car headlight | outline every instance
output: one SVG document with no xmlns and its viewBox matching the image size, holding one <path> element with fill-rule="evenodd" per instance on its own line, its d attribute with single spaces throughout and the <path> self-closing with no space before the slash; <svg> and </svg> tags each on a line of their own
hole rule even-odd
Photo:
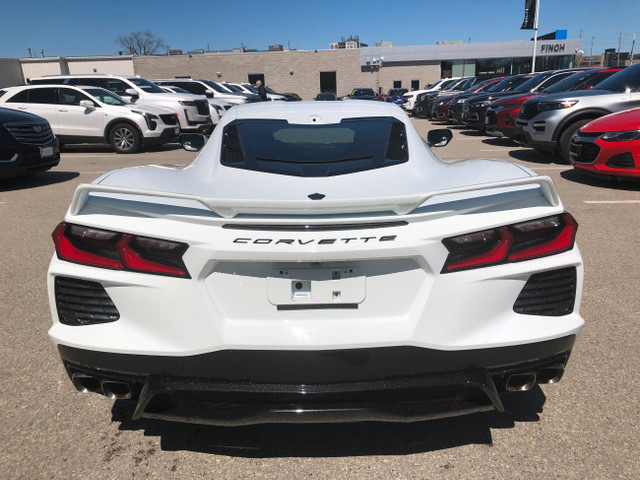
<svg viewBox="0 0 640 480">
<path fill-rule="evenodd" d="M 157 126 L 157 122 L 156 121 L 160 118 L 156 115 L 145 112 L 138 110 L 132 110 L 132 113 L 138 114 L 144 117 L 145 121 L 147 125 L 150 130 L 155 130 Z"/>
<path fill-rule="evenodd" d="M 542 101 L 538 103 L 538 112 L 553 110 L 557 110 L 569 108 L 573 107 L 574 105 L 578 103 L 578 100 L 567 100 L 569 101 L 547 102 L 542 102 Z"/>
<path fill-rule="evenodd" d="M 180 104 L 184 106 L 195 106 L 197 105 L 195 101 L 190 101 L 180 100 L 179 103 Z"/>
<path fill-rule="evenodd" d="M 485 100 L 480 102 L 474 103 L 471 105 L 475 108 L 481 108 L 488 107 L 492 102 L 489 100 Z"/>
<path fill-rule="evenodd" d="M 610 132 L 606 133 L 600 137 L 602 140 L 610 142 L 631 141 L 640 139 L 640 130 L 631 130 L 627 131 L 615 132 Z"/>
</svg>

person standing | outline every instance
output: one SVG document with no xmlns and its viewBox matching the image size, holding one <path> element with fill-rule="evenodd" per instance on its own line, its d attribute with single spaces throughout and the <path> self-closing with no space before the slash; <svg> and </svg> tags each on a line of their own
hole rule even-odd
<svg viewBox="0 0 640 480">
<path fill-rule="evenodd" d="M 257 80 L 256 84 L 261 101 L 267 101 L 268 99 L 267 92 L 265 86 L 263 85 L 261 80 Z"/>
</svg>

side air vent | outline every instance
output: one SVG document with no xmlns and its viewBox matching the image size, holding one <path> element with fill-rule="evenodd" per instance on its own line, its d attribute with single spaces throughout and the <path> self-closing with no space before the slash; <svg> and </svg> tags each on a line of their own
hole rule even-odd
<svg viewBox="0 0 640 480">
<path fill-rule="evenodd" d="M 608 161 L 607 159 L 606 165 L 611 168 L 628 169 L 634 169 L 634 160 L 633 156 L 630 151 L 612 156 Z"/>
<path fill-rule="evenodd" d="M 575 302 L 577 276 L 575 267 L 561 269 L 535 274 L 530 277 L 517 299 L 513 308 L 516 313 L 533 315 L 560 316 L 572 313 Z"/>
<path fill-rule="evenodd" d="M 55 277 L 55 297 L 58 316 L 61 323 L 68 325 L 76 326 L 112 322 L 120 318 L 119 312 L 104 288 L 100 283 L 64 277 Z"/>
</svg>

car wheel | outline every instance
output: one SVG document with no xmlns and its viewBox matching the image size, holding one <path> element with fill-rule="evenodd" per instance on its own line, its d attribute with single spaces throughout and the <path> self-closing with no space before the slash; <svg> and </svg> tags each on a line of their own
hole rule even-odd
<svg viewBox="0 0 640 480">
<path fill-rule="evenodd" d="M 559 156 L 565 163 L 569 163 L 569 156 L 570 142 L 573 135 L 579 128 L 593 120 L 593 118 L 588 119 L 583 119 L 575 122 L 569 125 L 564 131 L 561 135 L 559 139 L 559 143 L 557 148 Z"/>
<path fill-rule="evenodd" d="M 109 138 L 110 138 L 110 143 L 114 150 L 118 153 L 128 154 L 137 152 L 139 150 L 141 142 L 138 133 L 134 127 L 126 123 L 122 123 L 114 126 L 111 130 Z"/>
<path fill-rule="evenodd" d="M 424 107 L 422 105 L 418 105 L 414 107 L 414 112 L 415 116 L 419 116 L 423 115 L 424 111 Z"/>
</svg>

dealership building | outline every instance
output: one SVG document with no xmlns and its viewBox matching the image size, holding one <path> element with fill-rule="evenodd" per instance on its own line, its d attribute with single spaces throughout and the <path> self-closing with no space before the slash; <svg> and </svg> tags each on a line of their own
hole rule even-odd
<svg viewBox="0 0 640 480">
<path fill-rule="evenodd" d="M 335 91 L 339 96 L 346 95 L 355 87 L 369 87 L 382 92 L 394 87 L 404 87 L 410 90 L 421 88 L 443 77 L 474 75 L 483 78 L 530 72 L 533 49 L 533 41 L 507 41 L 492 43 L 452 43 L 416 46 L 375 46 L 349 49 L 209 52 L 175 55 L 142 56 L 58 57 L 11 59 L 0 59 L 4 75 L 0 75 L 0 87 L 28 83 L 30 78 L 51 74 L 104 73 L 127 75 L 135 74 L 147 79 L 162 79 L 180 77 L 204 78 L 216 81 L 245 82 L 263 79 L 265 84 L 280 92 L 296 92 L 305 100 L 310 100 L 320 91 Z M 536 47 L 536 71 L 573 67 L 580 44 L 580 39 L 539 40 Z"/>
</svg>

